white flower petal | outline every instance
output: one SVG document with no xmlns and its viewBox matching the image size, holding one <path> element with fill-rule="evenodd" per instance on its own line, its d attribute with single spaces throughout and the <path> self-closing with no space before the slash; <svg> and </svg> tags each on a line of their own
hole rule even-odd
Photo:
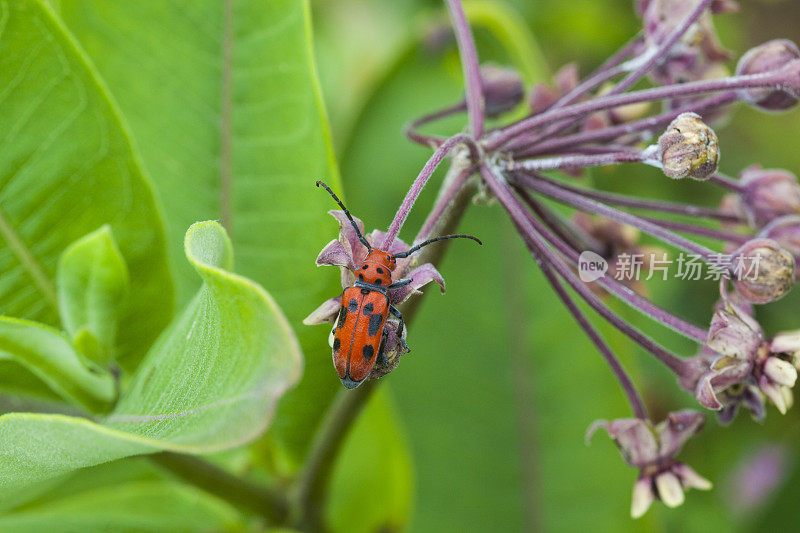
<svg viewBox="0 0 800 533">
<path fill-rule="evenodd" d="M 687 465 L 682 463 L 678 463 L 671 469 L 679 478 L 684 487 L 689 487 L 701 490 L 710 490 L 713 486 L 709 480 L 699 475 L 691 468 Z"/>
<path fill-rule="evenodd" d="M 651 505 L 655 496 L 652 489 L 652 480 L 649 476 L 638 479 L 634 485 L 633 489 L 631 509 L 631 517 L 635 519 L 644 515 Z"/>
<path fill-rule="evenodd" d="M 800 351 L 800 330 L 780 333 L 773 338 L 770 344 L 770 348 L 773 353 L 782 353 L 793 354 Z"/>
<path fill-rule="evenodd" d="M 304 325 L 318 325 L 332 322 L 338 313 L 341 303 L 341 297 L 337 296 L 324 302 L 302 321 Z"/>
<path fill-rule="evenodd" d="M 764 372 L 771 380 L 779 385 L 789 387 L 793 387 L 798 377 L 797 371 L 792 364 L 777 357 L 769 356 L 764 365 Z"/>
<path fill-rule="evenodd" d="M 762 383 L 759 384 L 762 391 L 775 405 L 781 414 L 785 414 L 788 408 L 781 387 L 772 383 Z"/>
<path fill-rule="evenodd" d="M 659 497 L 666 506 L 673 508 L 679 506 L 684 502 L 684 494 L 680 481 L 676 475 L 669 471 L 665 471 L 657 476 L 655 482 Z"/>
</svg>

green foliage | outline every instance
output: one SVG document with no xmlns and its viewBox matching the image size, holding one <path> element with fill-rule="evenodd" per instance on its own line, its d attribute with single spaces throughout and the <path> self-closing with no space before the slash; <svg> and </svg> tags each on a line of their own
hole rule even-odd
<svg viewBox="0 0 800 533">
<path fill-rule="evenodd" d="M 119 331 L 119 361 L 127 368 L 132 369 L 172 316 L 172 283 L 168 268 L 160 212 L 118 109 L 80 49 L 47 7 L 35 0 L 0 1 L 0 20 L 4 21 L 0 41 L 0 79 L 3 125 L 0 131 L 0 236 L 5 244 L 0 249 L 0 272 L 4 273 L 0 291 L 0 313 L 56 325 L 59 317 L 55 278 L 58 257 L 68 244 L 109 223 L 131 275 L 131 296 L 122 314 L 126 326 Z"/>
<path fill-rule="evenodd" d="M 87 1 L 62 3 L 60 15 L 87 52 L 117 99 L 141 148 L 144 163 L 156 183 L 165 206 L 168 234 L 180 300 L 185 303 L 197 288 L 197 279 L 180 256 L 180 242 L 187 226 L 198 220 L 219 219 L 230 232 L 237 255 L 237 270 L 265 287 L 285 311 L 307 357 L 301 384 L 282 401 L 270 436 L 288 458 L 292 470 L 296 468 L 321 417 L 340 385 L 332 375 L 326 334 L 302 325 L 302 319 L 323 301 L 341 291 L 335 271 L 319 272 L 313 264 L 317 253 L 335 234 L 336 225 L 325 212 L 336 206 L 313 185 L 318 178 L 340 190 L 325 116 L 312 61 L 309 5 L 301 0 L 196 1 L 171 3 L 155 0 L 127 2 Z"/>
<path fill-rule="evenodd" d="M 245 528 L 240 514 L 227 504 L 193 487 L 176 483 L 145 462 L 136 459 L 128 461 L 120 461 L 85 470 L 65 478 L 43 498 L 33 501 L 13 511 L 0 516 L 0 530 L 18 532 L 67 531 L 123 531 L 178 532 L 239 531 Z"/>
<path fill-rule="evenodd" d="M 186 234 L 185 249 L 187 258 L 204 282 L 197 295 L 153 346 L 111 414 L 100 424 L 85 419 L 58 415 L 14 413 L 0 416 L 0 439 L 4 444 L 0 454 L 0 491 L 6 493 L 81 468 L 136 454 L 149 453 L 163 449 L 193 453 L 209 452 L 238 446 L 259 435 L 269 421 L 278 397 L 299 377 L 300 353 L 294 334 L 272 298 L 254 282 L 230 272 L 233 260 L 230 241 L 221 226 L 213 221 L 194 224 Z"/>
<path fill-rule="evenodd" d="M 65 330 L 71 335 L 80 351 L 95 361 L 105 363 L 111 358 L 122 309 L 129 290 L 130 283 L 126 265 L 108 226 L 104 226 L 69 246 L 62 254 L 58 265 L 56 283 L 61 320 Z"/>
<path fill-rule="evenodd" d="M 76 350 L 65 335 L 40 323 L 4 317 L 0 317 L 0 356 L 23 366 L 63 399 L 75 402 L 93 411 L 101 411 L 106 409 L 116 397 L 115 383 L 111 374 L 95 365 Z M 33 382 L 31 388 L 26 391 L 18 391 L 38 396 L 39 382 Z"/>
</svg>

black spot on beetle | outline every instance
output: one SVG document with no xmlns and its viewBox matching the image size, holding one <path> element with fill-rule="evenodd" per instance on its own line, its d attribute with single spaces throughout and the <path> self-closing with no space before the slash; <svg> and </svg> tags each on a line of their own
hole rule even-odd
<svg viewBox="0 0 800 533">
<path fill-rule="evenodd" d="M 384 273 L 383 269 L 381 267 L 377 267 L 377 273 L 382 274 Z"/>
<path fill-rule="evenodd" d="M 374 353 L 374 347 L 371 345 L 367 344 L 362 348 L 363 357 L 365 361 L 369 361 L 372 357 Z"/>
<path fill-rule="evenodd" d="M 361 289 L 361 293 L 364 295 L 368 294 L 373 291 L 370 290 L 370 289 L 362 287 Z"/>
<path fill-rule="evenodd" d="M 348 308 L 350 312 L 354 312 L 356 311 L 358 306 L 358 302 L 354 299 L 351 299 L 348 304 Z"/>
<path fill-rule="evenodd" d="M 368 269 L 368 265 L 364 264 L 362 267 L 363 270 L 367 270 Z"/>
<path fill-rule="evenodd" d="M 369 320 L 368 329 L 368 335 L 373 336 L 377 334 L 380 328 L 381 324 L 383 320 L 383 316 L 378 313 L 371 315 Z"/>
<path fill-rule="evenodd" d="M 372 302 L 370 302 L 365 305 L 363 309 L 363 314 L 366 316 L 372 315 L 374 307 Z"/>
<path fill-rule="evenodd" d="M 363 274 L 359 273 L 359 275 L 358 276 L 361 281 L 364 281 L 364 277 Z"/>
<path fill-rule="evenodd" d="M 340 310 L 339 319 L 337 325 L 339 329 L 343 328 L 346 319 L 347 313 L 347 308 L 343 307 Z"/>
<path fill-rule="evenodd" d="M 333 344 L 333 350 L 337 353 L 341 345 L 340 339 L 339 338 L 335 338 Z"/>
<path fill-rule="evenodd" d="M 376 281 L 375 279 L 375 285 L 380 285 L 382 284 L 382 280 L 381 279 L 377 279 Z"/>
</svg>

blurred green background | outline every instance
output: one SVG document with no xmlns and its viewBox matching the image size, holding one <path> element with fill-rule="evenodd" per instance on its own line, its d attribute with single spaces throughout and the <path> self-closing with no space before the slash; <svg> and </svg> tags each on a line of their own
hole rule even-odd
<svg viewBox="0 0 800 533">
<path fill-rule="evenodd" d="M 583 434 L 593 419 L 631 416 L 624 399 L 601 358 L 553 296 L 499 205 L 471 207 L 460 228 L 485 240 L 482 249 L 453 244 L 440 268 L 449 289 L 443 298 L 432 289 L 409 331 L 410 353 L 384 384 L 400 414 L 412 457 L 414 488 L 410 531 L 746 531 L 795 528 L 800 518 L 800 471 L 796 468 L 800 413 L 796 407 L 783 417 L 772 407 L 763 426 L 741 414 L 731 427 L 721 428 L 711 413 L 705 430 L 688 444 L 681 457 L 716 485 L 711 492 L 691 492 L 682 508 L 672 511 L 657 503 L 639 522 L 629 519 L 630 492 L 637 473 L 624 464 L 611 441 L 602 432 L 586 447 Z M 401 129 L 409 119 L 455 101 L 462 93 L 461 71 L 453 42 L 441 36 L 447 22 L 441 2 L 416 0 L 366 1 L 319 0 L 313 4 L 318 65 L 349 208 L 370 227 L 384 228 L 429 152 L 406 141 Z M 638 31 L 631 0 L 520 0 L 465 2 L 474 22 L 480 59 L 515 65 L 531 79 L 542 79 L 568 61 L 577 61 L 584 75 Z M 722 170 L 733 175 L 752 163 L 800 171 L 800 151 L 796 150 L 799 112 L 772 116 L 738 107 L 729 123 L 717 128 L 722 148 Z M 716 18 L 722 41 L 737 57 L 750 47 L 776 36 L 800 41 L 800 3 L 788 1 L 746 1 L 740 14 Z M 607 327 L 601 327 L 640 385 L 654 417 L 697 404 L 679 389 L 670 374 Z M 594 173 L 589 179 L 607 189 L 715 205 L 721 192 L 709 184 L 667 182 L 657 170 L 635 167 Z M 707 324 L 716 293 L 714 283 L 652 283 L 651 292 L 662 303 L 700 324 Z M 779 482 L 761 498 L 751 498 L 737 475 L 764 450 L 777 450 Z M 758 312 L 767 332 L 798 327 L 800 295 L 795 294 Z M 415 207 L 402 236 L 411 239 L 433 201 L 441 172 Z M 622 308 L 618 310 L 681 354 L 692 355 L 692 347 Z M 454 131 L 464 124 L 460 118 L 439 126 L 439 131 Z M 538 43 L 539 51 L 521 44 L 526 33 Z M 385 504 L 379 492 L 366 506 Z"/>
</svg>

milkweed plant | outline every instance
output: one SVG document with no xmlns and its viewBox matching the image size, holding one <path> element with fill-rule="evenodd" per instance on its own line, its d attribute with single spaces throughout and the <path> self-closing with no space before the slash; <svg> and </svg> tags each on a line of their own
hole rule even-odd
<svg viewBox="0 0 800 533">
<path fill-rule="evenodd" d="M 768 331 L 759 324 L 757 309 L 784 297 L 800 277 L 800 190 L 796 175 L 757 160 L 733 176 L 719 170 L 725 147 L 715 131 L 739 105 L 775 114 L 795 108 L 800 98 L 800 49 L 783 38 L 766 42 L 739 56 L 733 75 L 725 68 L 733 58 L 715 34 L 713 20 L 738 10 L 734 0 L 636 0 L 642 31 L 595 69 L 584 75 L 570 62 L 548 82 L 526 86 L 514 68 L 482 62 L 460 0 L 446 0 L 467 89 L 451 105 L 408 120 L 407 139 L 432 151 L 384 233 L 331 206 L 314 182 L 322 177 L 339 189 L 308 46 L 308 4 L 293 0 L 254 5 L 197 1 L 186 21 L 158 5 L 109 7 L 100 22 L 90 2 L 0 1 L 0 313 L 0 381 L 3 413 L 0 420 L 0 527 L 40 530 L 62 522 L 58 505 L 73 509 L 71 519 L 84 528 L 223 530 L 281 526 L 303 530 L 348 529 L 330 500 L 335 463 L 364 406 L 404 357 L 414 339 L 389 315 L 378 364 L 356 390 L 342 390 L 325 346 L 329 331 L 340 315 L 342 290 L 354 285 L 369 248 L 399 255 L 391 280 L 411 280 L 380 292 L 412 322 L 424 288 L 432 282 L 444 292 L 445 281 L 438 267 L 446 243 L 403 256 L 410 247 L 454 230 L 468 207 L 491 204 L 502 207 L 544 278 L 606 363 L 631 406 L 629 415 L 592 423 L 586 438 L 603 429 L 638 474 L 632 487 L 631 517 L 641 518 L 655 502 L 680 507 L 689 489 L 710 490 L 713 482 L 678 457 L 712 414 L 723 425 L 747 413 L 758 421 L 790 410 L 800 362 L 800 331 Z M 696 405 L 653 418 L 639 389 L 586 310 L 590 310 L 658 361 Z M 588 168 L 656 166 L 666 187 L 679 180 L 725 192 L 717 208 L 596 188 L 579 179 Z M 702 324 L 690 321 L 650 297 L 644 279 L 666 279 L 666 268 L 679 268 L 684 278 L 716 286 L 720 296 Z M 130 19 L 159 19 L 181 43 L 207 44 L 219 61 L 200 60 L 192 73 L 164 47 L 112 31 Z M 415 202 L 438 166 L 450 166 L 436 200 L 410 245 L 397 238 Z M 694 343 L 694 354 L 675 354 L 618 311 L 615 300 Z M 113 514 L 134 496 L 116 490 L 114 475 L 133 482 L 143 509 L 171 508 L 170 514 L 146 510 L 138 518 Z M 96 482 L 105 483 L 108 517 L 80 507 L 80 492 Z M 133 74 L 119 64 L 135 49 L 151 51 L 154 61 Z M 440 119 L 465 116 L 462 131 L 449 137 L 428 133 Z M 249 454 L 270 457 L 269 475 L 248 476 Z M 330 287 L 313 264 L 339 267 L 340 286 Z M 302 378 L 304 360 L 325 360 L 325 370 Z M 298 195 L 305 200 L 290 215 L 275 209 Z M 193 88 L 184 95 L 174 91 L 175 74 Z M 109 24 L 104 32 L 93 32 L 93 22 Z M 202 28 L 184 33 L 192 19 Z M 96 468 L 125 465 L 99 475 Z"/>
</svg>

